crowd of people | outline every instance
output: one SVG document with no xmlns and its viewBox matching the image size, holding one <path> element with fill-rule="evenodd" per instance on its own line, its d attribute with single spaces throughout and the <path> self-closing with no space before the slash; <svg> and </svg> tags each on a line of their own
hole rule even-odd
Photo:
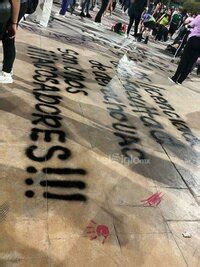
<svg viewBox="0 0 200 267">
<path fill-rule="evenodd" d="M 127 14 L 129 21 L 127 29 L 120 21 L 117 27 L 112 27 L 113 30 L 118 29 L 119 33 L 122 26 L 125 33 L 128 39 L 131 34 L 138 42 L 143 42 L 147 44 L 150 39 L 158 42 L 167 43 L 166 49 L 176 57 L 181 55 L 181 59 L 176 74 L 170 78 L 170 81 L 180 84 L 184 81 L 194 66 L 197 61 L 198 73 L 200 68 L 200 45 L 200 14 L 191 14 L 180 8 L 168 7 L 157 0 L 118 0 L 100 0 L 77 0 L 62 0 L 56 2 L 60 5 L 59 16 L 66 16 L 67 14 L 76 12 L 80 17 L 92 18 L 90 10 L 98 9 L 93 20 L 97 23 L 101 23 L 103 16 L 112 16 L 118 3 L 123 13 Z M 28 13 L 35 22 L 39 23 L 42 27 L 47 27 L 50 19 L 53 4 L 54 0 L 0 0 L 0 38 L 3 44 L 3 48 L 4 58 L 0 75 L 0 83 L 13 83 L 12 73 L 13 65 L 15 58 L 15 38 L 18 22 Z M 134 24 L 134 29 L 132 34 L 132 28 Z"/>
</svg>

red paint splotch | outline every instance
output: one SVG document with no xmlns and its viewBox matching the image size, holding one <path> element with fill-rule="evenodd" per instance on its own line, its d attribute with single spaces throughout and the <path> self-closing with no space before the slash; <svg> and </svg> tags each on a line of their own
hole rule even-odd
<svg viewBox="0 0 200 267">
<path fill-rule="evenodd" d="M 159 205 L 163 197 L 163 193 L 162 192 L 158 192 L 154 194 L 148 198 L 144 200 L 142 200 L 140 201 L 147 205 L 152 206 L 154 207 Z"/>
</svg>

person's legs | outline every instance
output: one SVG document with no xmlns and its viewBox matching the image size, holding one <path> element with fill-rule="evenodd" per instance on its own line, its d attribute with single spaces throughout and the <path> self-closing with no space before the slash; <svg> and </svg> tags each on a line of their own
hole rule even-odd
<svg viewBox="0 0 200 267">
<path fill-rule="evenodd" d="M 62 0 L 61 9 L 59 13 L 59 14 L 64 16 L 66 13 L 68 6 L 68 0 Z"/>
<path fill-rule="evenodd" d="M 112 11 L 115 11 L 117 3 L 116 1 L 113 1 L 112 6 Z"/>
<path fill-rule="evenodd" d="M 168 30 L 164 25 L 163 28 L 162 33 L 164 42 L 166 42 L 168 39 Z"/>
<path fill-rule="evenodd" d="M 136 37 L 137 35 L 139 23 L 140 23 L 141 15 L 137 15 L 135 18 L 134 32 L 134 36 Z"/>
<path fill-rule="evenodd" d="M 174 55 L 174 57 L 176 57 L 180 56 L 181 52 L 184 47 L 186 43 L 188 38 L 189 32 L 184 35 L 186 36 L 184 36 L 182 41 L 179 46 Z"/>
<path fill-rule="evenodd" d="M 126 0 L 123 0 L 121 4 L 121 8 L 123 11 L 124 6 L 125 8 Z"/>
<path fill-rule="evenodd" d="M 181 84 L 187 77 L 192 70 L 193 67 L 195 63 L 200 55 L 200 38 L 194 38 L 191 42 L 190 50 L 188 51 L 187 52 L 187 64 L 185 64 L 185 68 L 183 68 L 181 73 L 177 81 Z"/>
<path fill-rule="evenodd" d="M 159 26 L 156 36 L 155 40 L 161 41 L 162 37 L 162 25 L 159 25 Z"/>
<path fill-rule="evenodd" d="M 135 20 L 135 17 L 133 16 L 132 15 L 129 19 L 129 24 L 127 30 L 127 35 L 129 35 L 131 29 Z"/>
<path fill-rule="evenodd" d="M 11 74 L 16 56 L 15 42 L 15 38 L 11 39 L 10 39 L 8 34 L 6 33 L 6 29 L 5 27 L 5 31 L 2 37 L 3 51 L 3 63 L 2 70 L 3 72 Z M 19 21 L 22 19 L 26 12 L 27 8 L 27 4 L 26 3 L 22 3 L 24 4 L 21 4 L 20 9 L 18 20 Z"/>
<path fill-rule="evenodd" d="M 96 0 L 92 0 L 92 5 L 90 9 L 92 12 L 93 10 L 96 5 Z"/>
<path fill-rule="evenodd" d="M 86 16 L 90 18 L 91 18 L 90 13 L 89 15 L 90 4 L 90 0 L 86 0 Z"/>
<path fill-rule="evenodd" d="M 126 0 L 125 3 L 124 7 L 124 11 L 125 13 L 130 6 L 130 0 Z"/>
<path fill-rule="evenodd" d="M 171 23 L 169 29 L 169 33 L 171 37 L 172 37 L 175 32 L 177 28 L 177 25 L 172 22 Z"/>
<path fill-rule="evenodd" d="M 3 46 L 3 66 L 2 71 L 7 73 L 11 73 L 13 66 L 16 55 L 15 42 L 15 38 L 11 39 L 9 37 L 7 33 L 6 32 L 3 36 L 2 40 Z"/>
<path fill-rule="evenodd" d="M 183 71 L 186 67 L 187 63 L 187 52 L 190 52 L 190 44 L 191 43 L 187 44 L 185 48 L 181 57 L 181 59 L 178 66 L 176 71 L 173 77 L 172 78 L 173 81 L 176 82 L 177 82 L 178 79 Z"/>
<path fill-rule="evenodd" d="M 84 14 L 85 7 L 87 2 L 87 0 L 84 0 L 82 6 L 81 14 L 80 15 Z"/>
<path fill-rule="evenodd" d="M 95 22 L 101 23 L 101 20 L 102 16 L 106 9 L 108 4 L 109 0 L 102 0 L 102 4 L 100 9 L 95 18 Z"/>
<path fill-rule="evenodd" d="M 80 15 L 81 17 L 85 17 L 85 15 L 84 11 L 86 10 L 86 17 L 91 18 L 91 16 L 89 14 L 90 0 L 85 0 L 82 5 L 82 9 Z"/>
<path fill-rule="evenodd" d="M 69 2 L 70 7 L 70 11 L 71 15 L 72 15 L 75 9 L 76 5 L 76 0 L 71 0 L 70 4 Z"/>
<path fill-rule="evenodd" d="M 187 32 L 187 29 L 186 28 L 182 28 L 179 33 L 178 35 L 174 40 L 173 44 L 175 44 L 181 40 L 183 39 Z"/>
<path fill-rule="evenodd" d="M 109 10 L 111 15 L 112 10 L 112 0 L 109 0 L 109 2 L 106 9 L 106 12 L 109 12 Z"/>
<path fill-rule="evenodd" d="M 172 78 L 173 81 L 176 82 L 181 83 L 186 79 L 192 68 L 192 67 L 200 55 L 200 38 L 196 37 L 191 37 L 186 45 L 182 55 L 181 58 L 180 62 L 176 71 L 176 72 Z"/>
</svg>

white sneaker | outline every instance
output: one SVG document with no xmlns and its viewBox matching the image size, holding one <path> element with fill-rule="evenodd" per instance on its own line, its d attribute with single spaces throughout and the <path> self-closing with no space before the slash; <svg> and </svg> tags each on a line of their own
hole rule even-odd
<svg viewBox="0 0 200 267">
<path fill-rule="evenodd" d="M 2 71 L 3 65 L 4 64 L 0 63 L 0 75 L 2 75 Z M 13 69 L 10 74 L 13 76 Z"/>
<path fill-rule="evenodd" d="M 9 84 L 13 83 L 13 79 L 11 73 L 1 72 L 0 77 L 0 83 L 3 84 Z"/>
<path fill-rule="evenodd" d="M 55 13 L 54 16 L 59 17 L 65 17 L 65 15 L 62 15 L 58 12 L 59 13 Z"/>
</svg>

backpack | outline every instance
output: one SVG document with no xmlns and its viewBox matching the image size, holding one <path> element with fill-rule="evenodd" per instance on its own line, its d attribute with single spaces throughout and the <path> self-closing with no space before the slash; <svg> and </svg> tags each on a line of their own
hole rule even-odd
<svg viewBox="0 0 200 267">
<path fill-rule="evenodd" d="M 39 0 L 28 0 L 27 5 L 27 9 L 26 14 L 33 14 L 36 10 L 39 3 Z"/>
<path fill-rule="evenodd" d="M 120 22 L 116 23 L 116 24 L 112 26 L 111 30 L 115 32 L 116 33 L 121 34 L 126 32 L 126 25 L 121 23 L 122 22 Z"/>
</svg>

